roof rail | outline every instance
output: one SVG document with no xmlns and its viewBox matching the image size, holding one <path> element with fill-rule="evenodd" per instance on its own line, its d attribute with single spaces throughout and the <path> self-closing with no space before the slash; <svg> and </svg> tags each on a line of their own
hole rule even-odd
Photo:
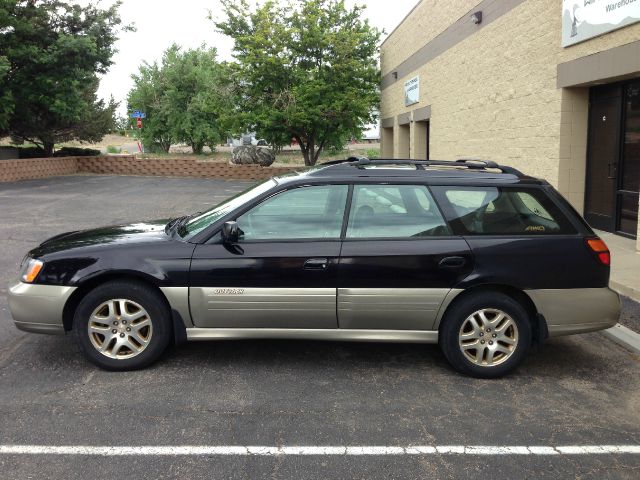
<svg viewBox="0 0 640 480">
<path fill-rule="evenodd" d="M 417 169 L 423 169 L 430 166 L 463 167 L 476 170 L 496 169 L 506 173 L 518 176 L 524 176 L 524 174 L 515 168 L 501 165 L 493 161 L 470 158 L 463 158 L 452 161 L 436 160 L 393 159 L 372 159 L 362 156 L 352 156 L 346 159 L 330 161 L 319 164 L 323 166 L 328 166 L 344 164 L 350 164 L 357 167 L 362 168 L 369 165 L 415 165 Z"/>
</svg>

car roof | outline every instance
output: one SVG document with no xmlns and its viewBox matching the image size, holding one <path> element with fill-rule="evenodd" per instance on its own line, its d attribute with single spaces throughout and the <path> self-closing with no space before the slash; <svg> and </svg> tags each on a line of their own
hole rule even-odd
<svg viewBox="0 0 640 480">
<path fill-rule="evenodd" d="M 275 178 L 280 183 L 286 183 L 297 180 L 304 181 L 349 181 L 366 180 L 383 181 L 388 178 L 397 181 L 416 181 L 429 184 L 472 184 L 476 183 L 487 184 L 547 184 L 547 182 L 527 175 L 511 167 L 499 165 L 491 161 L 472 159 L 461 159 L 453 161 L 401 159 L 379 159 L 371 160 L 365 157 L 351 157 L 344 160 L 340 160 L 323 163 L 304 171 L 289 173 Z"/>
</svg>

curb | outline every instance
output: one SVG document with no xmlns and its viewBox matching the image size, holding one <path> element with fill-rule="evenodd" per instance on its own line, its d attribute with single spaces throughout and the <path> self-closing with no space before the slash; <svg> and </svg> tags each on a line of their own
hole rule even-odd
<svg viewBox="0 0 640 480">
<path fill-rule="evenodd" d="M 618 293 L 627 297 L 628 297 L 637 302 L 640 302 L 640 290 L 632 287 L 627 286 L 610 279 L 609 286 Z"/>
<path fill-rule="evenodd" d="M 636 354 L 640 354 L 640 335 L 632 330 L 620 324 L 616 324 L 616 325 L 608 329 L 602 331 L 603 335 L 623 347 Z"/>
</svg>

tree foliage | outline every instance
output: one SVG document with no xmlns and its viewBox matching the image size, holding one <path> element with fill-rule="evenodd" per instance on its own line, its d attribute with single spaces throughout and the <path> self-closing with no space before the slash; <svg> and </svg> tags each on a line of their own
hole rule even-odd
<svg viewBox="0 0 640 480">
<path fill-rule="evenodd" d="M 189 144 L 194 153 L 201 154 L 205 144 L 213 150 L 225 137 L 225 124 L 226 114 L 231 110 L 231 99 L 227 64 L 217 62 L 215 49 L 203 46 L 197 49 L 183 51 L 175 44 L 165 51 L 161 63 L 145 64 L 140 68 L 139 74 L 133 76 L 134 87 L 129 94 L 128 103 L 130 110 L 142 110 L 147 114 L 141 134 L 146 145 L 156 146 L 167 153 L 172 143 L 181 142 Z"/>
<path fill-rule="evenodd" d="M 235 72 L 238 105 L 240 111 L 236 119 L 236 128 L 248 130 L 256 129 L 260 135 L 276 146 L 288 145 L 293 137 L 299 144 L 307 165 L 315 165 L 321 151 L 328 147 L 342 147 L 347 138 L 360 135 L 364 124 L 372 121 L 372 112 L 378 104 L 380 73 L 376 62 L 380 32 L 361 18 L 362 7 L 346 8 L 344 0 L 295 0 L 286 5 L 271 0 L 251 8 L 246 0 L 222 0 L 225 20 L 216 22 L 216 27 L 234 40 Z"/>
<path fill-rule="evenodd" d="M 112 128 L 114 111 L 117 105 L 113 100 L 106 102 L 98 99 L 96 94 L 99 83 L 98 74 L 104 74 L 112 63 L 115 42 L 120 31 L 131 29 L 122 25 L 118 14 L 119 2 L 104 10 L 93 4 L 82 6 L 59 0 L 0 0 L 0 75 L 3 88 L 0 97 L 0 130 L 19 141 L 28 141 L 44 148 L 47 155 L 52 155 L 55 143 L 72 140 L 97 141 Z"/>
</svg>

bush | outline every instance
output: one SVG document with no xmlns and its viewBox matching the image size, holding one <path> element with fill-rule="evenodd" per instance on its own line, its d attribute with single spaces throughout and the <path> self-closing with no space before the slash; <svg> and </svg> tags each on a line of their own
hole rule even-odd
<svg viewBox="0 0 640 480">
<path fill-rule="evenodd" d="M 112 145 L 108 145 L 106 151 L 110 154 L 117 154 L 121 153 L 121 149 Z"/>
<path fill-rule="evenodd" d="M 64 147 L 54 152 L 54 157 L 84 156 L 97 156 L 101 155 L 100 150 L 92 149 L 88 148 L 72 147 Z"/>
<path fill-rule="evenodd" d="M 38 147 L 18 147 L 19 155 L 19 159 L 40 158 L 45 157 L 45 153 L 44 150 Z"/>
<path fill-rule="evenodd" d="M 378 149 L 368 149 L 366 152 L 366 156 L 370 159 L 376 159 L 380 158 L 380 150 Z"/>
</svg>

